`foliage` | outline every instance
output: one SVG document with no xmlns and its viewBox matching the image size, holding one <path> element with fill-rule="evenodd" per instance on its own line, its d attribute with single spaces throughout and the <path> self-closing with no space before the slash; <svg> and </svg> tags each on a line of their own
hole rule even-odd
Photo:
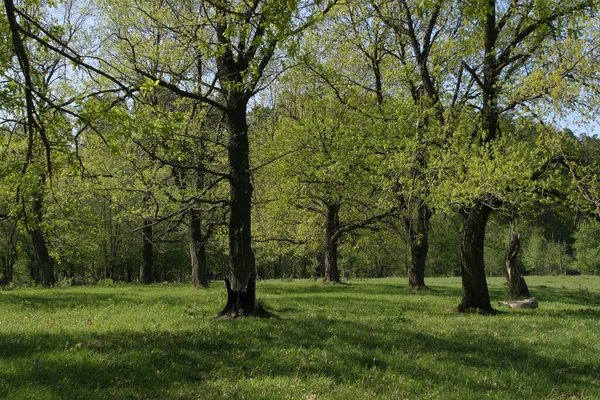
<svg viewBox="0 0 600 400">
<path fill-rule="evenodd" d="M 575 240 L 573 245 L 576 257 L 573 267 L 579 271 L 586 274 L 600 274 L 600 222 L 593 220 L 588 221 L 582 221 L 573 236 Z"/>
<path fill-rule="evenodd" d="M 534 229 L 529 237 L 524 244 L 523 249 L 523 263 L 527 272 L 531 274 L 536 274 L 540 275 L 549 274 L 557 275 L 566 273 L 572 262 L 572 258 L 567 252 L 565 242 L 556 242 L 545 238 L 542 234 L 539 229 Z"/>
<path fill-rule="evenodd" d="M 345 231 L 340 247 L 340 265 L 348 277 L 405 275 L 408 251 L 402 219 L 415 217 L 421 200 L 437 213 L 431 221 L 428 276 L 453 275 L 460 265 L 458 219 L 452 213 L 486 200 L 504 214 L 516 216 L 537 229 L 524 229 L 523 261 L 530 273 L 564 274 L 576 255 L 575 269 L 596 272 L 594 230 L 586 223 L 579 224 L 574 255 L 571 236 L 576 223 L 598 210 L 598 139 L 561 128 L 567 120 L 573 127 L 594 117 L 598 106 L 598 18 L 587 1 L 499 2 L 492 11 L 486 2 L 397 1 L 335 2 L 259 1 L 255 3 L 187 1 L 177 4 L 142 1 L 132 4 L 100 0 L 87 4 L 76 2 L 18 2 L 18 20 L 31 64 L 38 131 L 31 137 L 25 134 L 26 112 L 24 72 L 15 55 L 7 20 L 0 20 L 0 228 L 1 279 L 25 283 L 36 278 L 35 256 L 27 232 L 39 227 L 45 235 L 59 281 L 85 284 L 104 279 L 135 280 L 141 260 L 141 227 L 147 217 L 154 220 L 157 280 L 182 281 L 188 279 L 189 210 L 199 211 L 214 278 L 226 273 L 228 239 L 224 228 L 231 194 L 227 118 L 238 99 L 246 106 L 251 146 L 249 169 L 253 187 L 252 241 L 261 278 L 319 276 L 323 254 L 324 203 L 340 202 L 340 221 L 348 227 L 398 208 L 397 214 L 355 231 Z M 507 224 L 501 216 L 488 225 L 485 252 L 487 274 L 502 275 Z M 485 26 L 492 13 L 499 24 L 494 48 L 485 49 Z M 498 136 L 489 130 L 485 108 L 498 110 Z M 240 70 L 230 74 L 218 74 L 230 52 Z M 43 205 L 41 212 L 32 211 L 37 200 Z"/>
</svg>

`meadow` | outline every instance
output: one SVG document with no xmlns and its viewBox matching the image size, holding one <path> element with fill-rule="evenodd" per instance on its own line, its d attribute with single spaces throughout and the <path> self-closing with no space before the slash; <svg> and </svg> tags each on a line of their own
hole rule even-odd
<svg viewBox="0 0 600 400">
<path fill-rule="evenodd" d="M 509 309 L 496 303 L 509 297 L 503 278 L 489 278 L 490 297 L 499 314 L 490 316 L 454 312 L 461 295 L 460 278 L 427 278 L 428 289 L 416 292 L 406 289 L 406 279 L 351 280 L 345 284 L 325 285 L 315 280 L 261 281 L 257 287 L 258 298 L 273 315 L 273 319 L 245 318 L 230 320 L 213 318 L 226 301 L 223 282 L 213 282 L 211 289 L 199 290 L 181 284 L 121 285 L 103 287 L 27 288 L 0 292 L 0 399 L 404 399 L 600 399 L 600 276 L 526 277 L 532 295 L 539 300 L 539 309 Z"/>
</svg>

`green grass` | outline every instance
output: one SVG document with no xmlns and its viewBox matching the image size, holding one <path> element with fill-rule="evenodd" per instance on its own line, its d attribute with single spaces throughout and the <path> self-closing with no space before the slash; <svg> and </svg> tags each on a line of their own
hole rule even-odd
<svg viewBox="0 0 600 400">
<path fill-rule="evenodd" d="M 357 399 L 376 398 L 401 399 L 600 399 L 600 277 L 527 277 L 528 286 L 541 305 L 538 310 L 514 310 L 498 307 L 498 316 L 455 313 L 461 294 L 459 278 L 427 279 L 430 289 L 416 293 L 405 288 L 406 279 L 354 280 L 345 285 L 327 285 L 312 281 L 259 281 L 258 297 L 277 317 L 270 319 L 221 320 L 212 318 L 225 303 L 223 283 L 214 283 L 211 289 L 198 291 L 184 285 L 77 287 L 62 289 L 22 289 L 0 292 L 0 399 Z M 491 301 L 506 300 L 509 292 L 500 278 L 489 279 Z"/>
</svg>

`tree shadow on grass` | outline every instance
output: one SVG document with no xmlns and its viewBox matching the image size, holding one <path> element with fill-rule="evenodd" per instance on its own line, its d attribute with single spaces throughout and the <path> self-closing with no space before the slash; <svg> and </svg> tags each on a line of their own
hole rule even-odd
<svg viewBox="0 0 600 400">
<path fill-rule="evenodd" d="M 14 305 L 31 310 L 44 311 L 52 311 L 76 308 L 88 308 L 97 309 L 109 306 L 140 305 L 159 302 L 171 306 L 183 305 L 190 300 L 190 294 L 198 293 L 199 300 L 208 292 L 197 291 L 190 286 L 189 292 L 181 291 L 169 292 L 160 287 L 130 285 L 132 286 L 102 288 L 94 287 L 92 292 L 80 291 L 78 287 L 74 290 L 58 288 L 43 288 L 29 289 L 25 291 L 16 291 L 6 293 L 0 297 L 0 307 L 4 304 Z M 156 296 L 154 291 L 159 291 L 161 296 Z M 209 293 L 216 293 L 214 290 Z"/>
<path fill-rule="evenodd" d="M 9 363 L 12 368 L 0 368 L 0 395 L 17 396 L 37 387 L 53 398 L 103 399 L 108 398 L 172 398 L 182 393 L 181 398 L 235 397 L 235 393 L 253 380 L 264 381 L 273 378 L 296 380 L 326 379 L 332 386 L 357 385 L 386 397 L 386 379 L 414 382 L 412 398 L 426 396 L 426 387 L 467 388 L 476 396 L 485 397 L 493 390 L 496 398 L 515 398 L 514 376 L 524 379 L 524 385 L 534 385 L 533 398 L 539 398 L 543 394 L 536 388 L 557 387 L 563 392 L 571 393 L 573 388 L 585 387 L 589 376 L 600 373 L 600 366 L 590 363 L 570 364 L 567 360 L 539 354 L 524 343 L 493 336 L 461 332 L 454 337 L 440 337 L 414 330 L 414 325 L 399 322 L 380 327 L 360 322 L 349 325 L 347 321 L 329 318 L 291 318 L 275 320 L 250 319 L 234 321 L 204 321 L 197 328 L 175 331 L 118 331 L 107 333 L 61 333 L 25 335 L 19 338 L 0 333 L 0 354 L 4 363 Z M 266 388 L 252 387 L 249 397 L 260 398 Z M 481 375 L 490 376 L 490 381 L 481 382 Z"/>
</svg>

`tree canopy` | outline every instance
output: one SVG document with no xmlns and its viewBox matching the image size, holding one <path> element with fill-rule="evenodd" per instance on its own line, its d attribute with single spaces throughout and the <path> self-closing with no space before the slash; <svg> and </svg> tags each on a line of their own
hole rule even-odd
<svg viewBox="0 0 600 400">
<path fill-rule="evenodd" d="M 411 288 L 424 287 L 426 274 L 461 274 L 464 287 L 460 311 L 493 312 L 485 277 L 503 270 L 507 232 L 523 226 L 526 269 L 537 272 L 598 271 L 593 247 L 599 199 L 597 138 L 577 125 L 596 122 L 598 107 L 600 30 L 596 1 L 440 1 L 209 0 L 116 2 L 100 0 L 89 3 L 72 0 L 46 2 L 5 0 L 0 27 L 0 217 L 3 284 L 30 279 L 47 287 L 65 279 L 85 283 L 106 279 L 150 283 L 160 280 L 188 280 L 203 288 L 213 279 L 226 280 L 227 300 L 221 316 L 263 313 L 255 292 L 257 277 L 314 276 L 335 283 L 348 276 L 408 275 Z M 545 241 L 555 247 L 566 264 L 535 266 Z M 552 225 L 544 216 L 554 215 L 562 224 Z"/>
</svg>

